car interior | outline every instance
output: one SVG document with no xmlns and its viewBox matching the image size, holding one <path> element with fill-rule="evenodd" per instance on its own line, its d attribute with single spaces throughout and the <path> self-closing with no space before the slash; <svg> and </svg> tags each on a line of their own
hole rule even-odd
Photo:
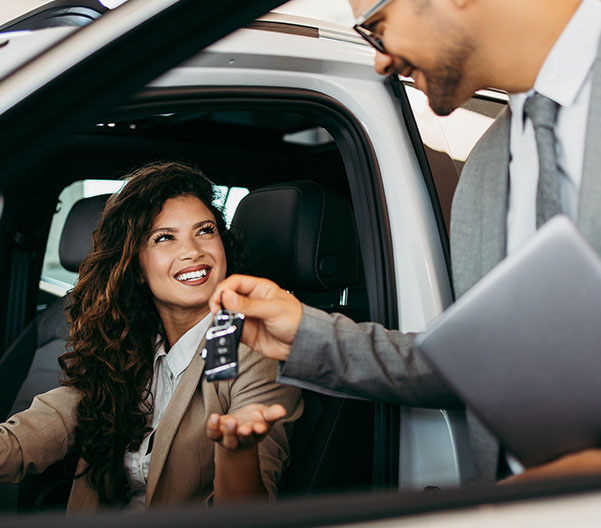
<svg viewBox="0 0 601 528">
<path fill-rule="evenodd" d="M 118 189 L 121 176 L 146 162 L 175 160 L 196 164 L 222 189 L 228 221 L 241 231 L 249 248 L 249 271 L 278 281 L 309 305 L 344 313 L 356 321 L 373 320 L 395 329 L 398 322 L 395 281 L 384 195 L 369 141 L 361 138 L 361 127 L 332 102 L 316 99 L 314 95 L 283 91 L 187 87 L 174 89 L 147 89 L 75 135 L 27 173 L 15 159 L 4 160 L 0 192 L 0 419 L 28 406 L 33 396 L 58 384 L 58 357 L 64 348 L 68 327 L 63 309 L 78 266 L 89 248 L 91 233 L 108 192 Z M 468 507 L 474 526 L 528 519 L 525 499 L 542 497 L 532 515 L 551 517 L 550 503 L 558 507 L 556 522 L 573 523 L 583 495 L 599 489 L 599 478 L 488 488 L 470 487 L 437 493 L 410 493 L 399 494 L 399 439 L 401 435 L 398 406 L 328 396 L 305 390 L 305 413 L 296 424 L 291 442 L 292 458 L 280 484 L 281 497 L 391 488 L 393 493 L 330 496 L 321 501 L 288 501 L 245 509 L 208 510 L 202 522 L 247 526 L 265 526 L 367 523 L 396 517 L 433 514 L 415 521 L 429 525 L 470 524 L 451 516 Z M 444 245 L 452 195 L 465 157 L 443 154 L 415 105 L 404 100 L 405 119 L 432 201 Z M 20 485 L 0 484 L 0 511 L 9 515 L 64 510 L 74 474 L 77 452 L 40 475 L 29 475 Z M 33 111 L 21 110 L 7 128 L 15 131 L 16 143 L 7 142 L 7 153 L 19 142 L 35 161 L 44 150 L 36 145 L 36 128 L 54 130 L 52 117 L 44 120 L 44 109 L 57 93 L 96 101 L 113 87 L 129 81 L 107 76 L 103 85 L 92 65 L 93 87 L 73 94 L 68 75 L 51 98 L 43 93 Z M 107 10 L 98 0 L 56 0 L 0 27 L 0 32 L 62 26 L 85 26 Z M 197 511 L 161 511 L 141 520 L 147 526 L 198 524 Z M 481 96 L 469 109 L 494 119 L 506 101 Z M 175 65 L 154 49 L 151 62 L 157 67 L 135 86 L 140 86 L 160 73 L 161 64 Z M 32 526 L 55 518 L 34 515 L 19 519 L 15 524 Z M 161 31 L 186 34 L 177 23 L 163 23 Z M 144 34 L 149 41 L 161 42 L 155 27 Z M 86 517 L 89 526 L 104 525 L 107 519 Z M 86 181 L 112 183 L 88 191 Z M 91 116 L 84 103 L 72 114 Z M 218 17 L 213 15 L 204 33 L 210 34 Z M 579 502 L 565 507 L 566 492 Z M 129 42 L 146 42 L 139 31 Z M 66 525 L 82 522 L 76 518 L 60 519 Z M 17 159 L 28 158 L 19 147 Z M 49 254 L 53 255 L 53 269 L 48 268 Z M 591 494 L 589 500 L 598 503 L 597 495 Z M 12 177 L 15 165 L 20 178 Z M 412 434 L 403 424 L 403 435 Z M 406 98 L 404 89 L 396 97 Z"/>
<path fill-rule="evenodd" d="M 138 102 L 119 108 L 106 120 L 73 136 L 67 145 L 48 160 L 46 170 L 36 178 L 38 188 L 26 199 L 35 207 L 12 207 L 4 230 L 11 239 L 11 266 L 27 264 L 23 278 L 13 287 L 7 303 L 21 306 L 22 320 L 7 321 L 8 338 L 0 362 L 0 382 L 3 388 L 0 404 L 1 419 L 28 407 L 34 395 L 58 386 L 59 368 L 57 358 L 64 349 L 68 326 L 63 310 L 68 297 L 52 288 L 52 280 L 43 275 L 44 255 L 51 249 L 59 254 L 62 267 L 74 273 L 91 246 L 91 234 L 108 194 L 81 197 L 72 203 L 56 248 L 46 246 L 57 242 L 48 235 L 54 212 L 70 205 L 57 200 L 63 188 L 81 180 L 118 180 L 129 171 L 147 162 L 174 160 L 196 164 L 226 194 L 242 189 L 244 196 L 235 210 L 226 211 L 246 247 L 249 272 L 273 279 L 308 304 L 329 311 L 342 312 L 357 321 L 373 320 L 369 290 L 364 230 L 359 229 L 349 181 L 342 126 L 333 126 L 331 118 L 294 107 L 280 108 L 261 102 L 222 102 L 218 104 L 195 103 L 192 96 L 150 104 Z M 279 493 L 284 496 L 367 489 L 372 486 L 375 406 L 372 402 L 328 396 L 304 390 L 305 413 L 295 426 L 291 443 L 291 463 L 282 480 Z M 13 494 L 18 511 L 64 510 L 74 472 L 74 460 L 73 456 L 38 475 L 28 476 Z M 25 194 L 15 192 L 14 199 L 24 200 Z"/>
</svg>

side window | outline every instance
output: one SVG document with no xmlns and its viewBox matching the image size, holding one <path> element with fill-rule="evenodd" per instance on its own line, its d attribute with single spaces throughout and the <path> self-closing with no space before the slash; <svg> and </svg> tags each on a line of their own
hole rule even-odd
<svg viewBox="0 0 601 528">
<path fill-rule="evenodd" d="M 234 214 L 240 202 L 249 192 L 249 188 L 234 186 L 230 187 L 224 186 L 217 186 L 222 199 L 215 203 L 224 210 L 224 214 L 227 226 L 229 227 L 233 219 Z"/>
<path fill-rule="evenodd" d="M 506 96 L 495 92 L 478 94 L 448 116 L 442 117 L 436 115 L 430 108 L 426 95 L 406 83 L 405 88 L 418 129 L 423 143 L 447 229 L 450 225 L 450 214 L 453 195 L 466 159 L 475 145 L 506 105 Z"/>
<path fill-rule="evenodd" d="M 65 222 L 69 212 L 74 203 L 83 198 L 104 194 L 118 192 L 125 183 L 119 180 L 83 180 L 74 183 L 64 189 L 60 194 L 57 209 L 52 221 L 43 264 L 40 285 L 40 290 L 55 297 L 62 297 L 75 285 L 78 275 L 63 268 L 60 262 L 59 249 L 60 239 Z M 239 202 L 250 192 L 246 187 L 236 187 L 218 186 L 220 198 L 217 203 L 218 206 L 223 207 L 227 225 L 229 226 Z"/>
<path fill-rule="evenodd" d="M 75 182 L 64 189 L 60 194 L 56 212 L 52 220 L 42 270 L 40 285 L 40 290 L 55 296 L 62 296 L 73 287 L 77 278 L 77 273 L 71 272 L 63 268 L 60 262 L 59 250 L 60 238 L 66 219 L 71 208 L 79 199 L 118 191 L 123 185 L 123 181 L 107 180 L 84 180 Z"/>
</svg>

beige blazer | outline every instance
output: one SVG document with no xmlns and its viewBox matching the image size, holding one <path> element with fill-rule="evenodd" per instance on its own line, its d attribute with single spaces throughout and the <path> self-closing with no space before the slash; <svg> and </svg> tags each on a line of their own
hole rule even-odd
<svg viewBox="0 0 601 528">
<path fill-rule="evenodd" d="M 146 496 L 146 508 L 152 508 L 206 502 L 213 490 L 214 464 L 214 443 L 206 436 L 206 421 L 212 412 L 224 414 L 238 409 L 249 403 L 282 404 L 288 412 L 286 418 L 274 426 L 269 435 L 259 445 L 260 468 L 264 483 L 271 497 L 275 496 L 280 475 L 288 462 L 291 424 L 303 413 L 300 389 L 275 383 L 277 362 L 264 358 L 242 344 L 239 349 L 239 377 L 233 381 L 210 383 L 202 376 L 204 362 L 200 353 L 204 344 L 203 340 L 175 392 L 156 432 L 148 478 Z M 27 472 L 38 473 L 65 457 L 74 443 L 74 432 L 77 421 L 76 411 L 79 395 L 78 390 L 68 387 L 60 387 L 36 397 L 28 410 L 16 414 L 0 427 L 0 482 L 19 482 Z M 92 511 L 99 508 L 98 497 L 85 478 L 74 479 L 67 512 Z M 85 469 L 87 463 L 81 458 L 76 469 L 78 473 Z"/>
</svg>

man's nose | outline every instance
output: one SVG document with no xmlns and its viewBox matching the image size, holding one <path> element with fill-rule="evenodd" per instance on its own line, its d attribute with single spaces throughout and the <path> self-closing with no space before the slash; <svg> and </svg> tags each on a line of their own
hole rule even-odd
<svg viewBox="0 0 601 528">
<path fill-rule="evenodd" d="M 394 61 L 390 55 L 383 53 L 379 51 L 376 51 L 375 61 L 374 65 L 376 72 L 382 75 L 388 75 L 394 71 L 393 65 Z"/>
</svg>

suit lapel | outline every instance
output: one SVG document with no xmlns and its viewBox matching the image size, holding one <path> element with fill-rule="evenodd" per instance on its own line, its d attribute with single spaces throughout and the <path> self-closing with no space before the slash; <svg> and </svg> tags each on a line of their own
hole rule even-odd
<svg viewBox="0 0 601 528">
<path fill-rule="evenodd" d="M 506 250 L 506 226 L 509 166 L 509 133 L 510 113 L 508 107 L 500 115 L 473 150 L 464 168 L 454 199 L 451 227 L 453 275 L 456 296 L 459 297 L 504 258 Z"/>
<path fill-rule="evenodd" d="M 482 228 L 481 240 L 482 268 L 481 278 L 501 261 L 506 255 L 506 238 L 509 171 L 509 149 L 510 115 L 509 107 L 507 107 L 495 122 L 491 136 L 495 143 L 490 148 L 487 163 L 487 168 L 482 175 L 484 179 L 482 201 L 482 207 L 480 213 L 480 220 Z"/>
<path fill-rule="evenodd" d="M 146 496 L 146 507 L 148 508 L 154 494 L 174 437 L 200 381 L 205 362 L 200 355 L 206 340 L 203 338 L 192 360 L 188 366 L 163 416 L 157 429 L 153 448 L 148 477 Z"/>
<path fill-rule="evenodd" d="M 588 116 L 581 188 L 580 193 L 579 211 L 577 224 L 581 232 L 598 253 L 601 254 L 601 216 L 598 211 L 601 203 L 601 147 L 601 43 L 592 71 L 592 84 Z"/>
<path fill-rule="evenodd" d="M 508 192 L 509 188 L 509 171 L 510 151 L 509 146 L 511 113 L 507 106 L 491 127 L 488 137 L 489 144 L 483 146 L 486 152 L 483 169 L 480 175 L 482 182 L 481 202 L 478 213 L 473 219 L 478 221 L 481 231 L 477 239 L 480 243 L 472 250 L 480 253 L 481 265 L 472 278 L 472 284 L 476 282 L 490 271 L 506 256 Z M 486 430 L 483 425 L 468 412 L 468 426 L 471 432 L 470 437 L 476 457 L 476 463 L 483 479 L 495 481 L 499 452 L 499 442 Z"/>
<path fill-rule="evenodd" d="M 454 198 L 451 227 L 453 278 L 456 295 L 458 298 L 505 257 L 506 250 L 506 225 L 509 175 L 509 154 L 510 113 L 507 107 L 474 148 L 465 166 Z M 481 479 L 495 481 L 499 448 L 498 443 L 468 410 L 467 416 L 471 443 Z"/>
</svg>

